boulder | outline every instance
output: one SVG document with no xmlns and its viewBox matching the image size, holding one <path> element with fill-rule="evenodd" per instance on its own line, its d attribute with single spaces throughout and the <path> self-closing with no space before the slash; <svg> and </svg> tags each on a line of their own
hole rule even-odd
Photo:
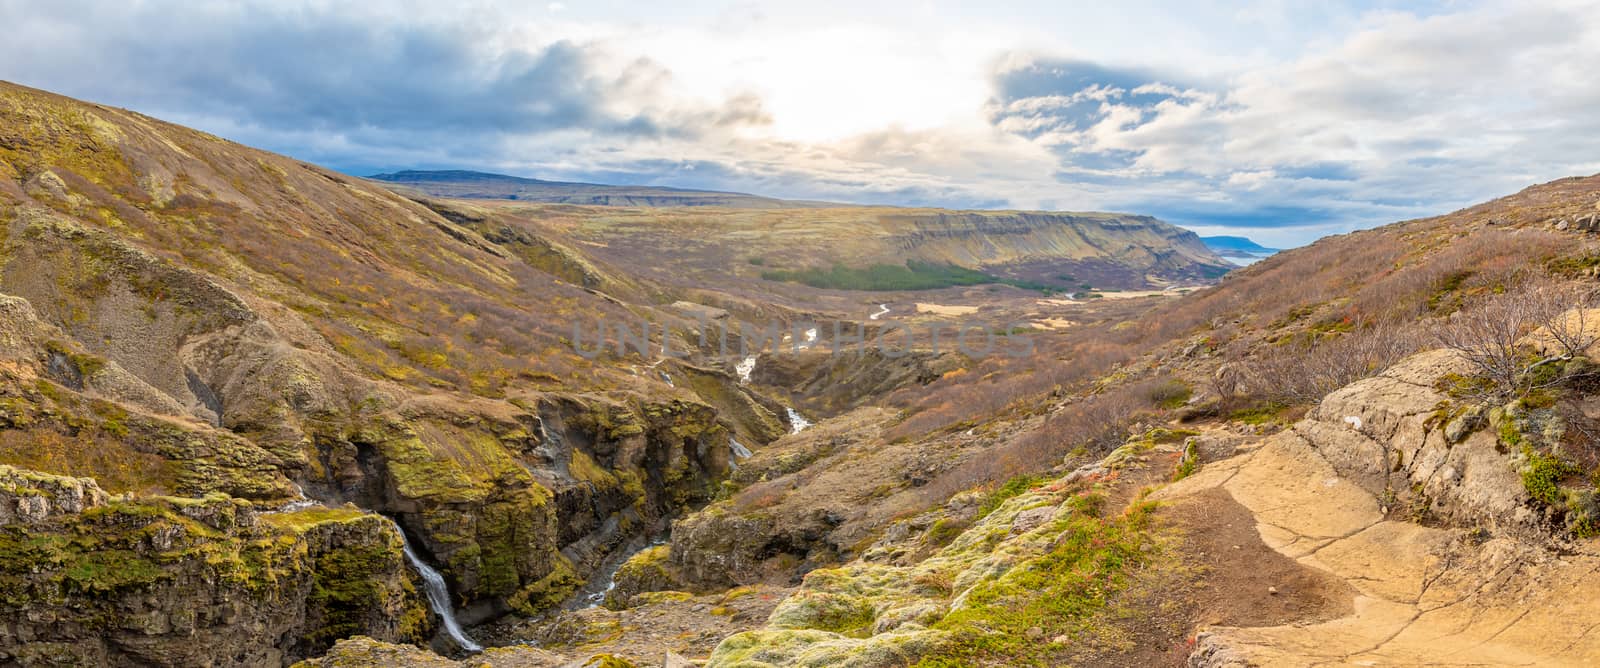
<svg viewBox="0 0 1600 668">
<path fill-rule="evenodd" d="M 108 495 L 91 479 L 52 475 L 0 465 L 0 525 L 19 524 L 38 524 L 63 515 L 76 514 L 107 503 Z"/>
<path fill-rule="evenodd" d="M 1016 534 L 1027 533 L 1055 519 L 1059 508 L 1055 506 L 1044 506 L 1025 510 L 1019 513 L 1013 521 L 1011 527 L 1011 533 Z"/>
<path fill-rule="evenodd" d="M 1448 524 L 1483 527 L 1494 532 L 1537 538 L 1546 535 L 1538 514 L 1529 509 L 1529 498 L 1510 455 L 1500 451 L 1497 435 L 1481 427 L 1486 423 L 1474 409 L 1452 417 L 1439 408 L 1450 405 L 1451 398 L 1434 388 L 1436 380 L 1450 373 L 1470 374 L 1472 368 L 1454 351 L 1436 350 L 1413 355 L 1380 374 L 1332 392 L 1292 430 L 1292 435 L 1307 442 L 1342 475 L 1379 498 L 1394 493 L 1396 503 L 1426 506 L 1434 517 Z"/>
</svg>

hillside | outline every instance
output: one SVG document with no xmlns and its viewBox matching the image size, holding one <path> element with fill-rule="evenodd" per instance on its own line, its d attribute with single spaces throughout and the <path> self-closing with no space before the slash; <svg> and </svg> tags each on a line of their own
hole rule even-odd
<svg viewBox="0 0 1600 668">
<path fill-rule="evenodd" d="M 1231 260 L 1244 260 L 1252 262 L 1282 251 L 1280 249 L 1265 247 L 1245 237 L 1233 236 L 1207 236 L 1200 239 L 1210 249 L 1218 255 Z"/>
<path fill-rule="evenodd" d="M 406 170 L 372 175 L 368 179 L 403 188 L 409 192 L 434 197 L 484 199 L 503 199 L 530 202 L 603 206 L 647 207 L 694 207 L 705 206 L 751 208 L 800 208 L 814 205 L 808 202 L 784 200 L 740 193 L 705 191 L 653 186 L 625 186 L 551 181 L 464 170 Z"/>
<path fill-rule="evenodd" d="M 1595 249 L 1584 229 L 1600 214 L 1600 177 L 1558 181 L 1455 213 L 1327 239 L 1238 271 L 1214 287 L 1042 339 L 1041 356 L 1075 361 L 1057 370 L 990 359 L 911 392 L 891 395 L 900 420 L 856 412 L 774 443 L 740 466 L 740 493 L 677 522 L 668 545 L 639 555 L 622 568 L 616 607 L 650 605 L 653 590 L 711 591 L 754 582 L 800 582 L 757 629 L 726 638 L 711 652 L 709 665 L 1318 665 L 1333 660 L 1405 664 L 1462 653 L 1489 664 L 1587 665 L 1600 653 L 1600 645 L 1554 616 L 1564 597 L 1592 598 L 1594 488 L 1593 356 L 1600 314 L 1574 321 L 1594 277 Z M 1436 350 L 1449 323 L 1473 333 L 1472 322 L 1504 323 L 1517 359 L 1551 358 L 1560 364 L 1534 380 L 1511 381 L 1505 393 L 1483 391 L 1483 367 L 1465 361 L 1496 339 L 1477 339 L 1462 351 Z M 589 615 L 562 621 L 593 630 L 616 618 Z M 1563 354 L 1549 336 L 1528 338 L 1542 327 L 1576 346 Z"/>
<path fill-rule="evenodd" d="M 969 269 L 1021 284 L 1063 291 L 1082 290 L 1084 285 L 1123 289 L 1207 284 L 1233 267 L 1207 249 L 1193 233 L 1146 216 L 1100 213 L 1062 213 L 1007 211 L 960 211 L 875 207 L 829 207 L 802 209 L 654 208 L 609 208 L 457 201 L 448 205 L 476 218 L 496 217 L 499 222 L 564 242 L 597 262 L 629 268 L 631 273 L 665 283 L 721 289 L 751 280 L 802 282 L 807 275 L 903 267 L 909 262 Z M 831 283 L 812 280 L 813 287 L 838 287 Z M 762 286 L 764 291 L 781 290 L 781 286 Z M 866 281 L 860 287 L 878 289 Z"/>
<path fill-rule="evenodd" d="M 581 356 L 569 340 L 576 315 L 622 321 L 642 313 L 664 325 L 689 321 L 642 306 L 640 311 L 544 271 L 420 205 L 358 180 L 132 113 L 5 84 L 0 85 L 0 289 L 6 296 L 5 426 L 0 461 L 53 475 L 93 478 L 109 493 L 138 495 L 99 511 L 30 517 L 31 526 L 11 528 L 0 556 L 8 618 L 86 593 L 130 615 L 132 630 L 104 628 L 107 610 L 67 607 L 9 627 L 0 647 L 17 642 L 85 662 L 201 662 L 213 637 L 229 637 L 286 660 L 312 654 L 350 633 L 414 640 L 430 638 L 438 622 L 421 610 L 418 584 L 398 570 L 395 590 L 333 589 L 331 578 L 364 578 L 366 567 L 338 555 L 346 546 L 382 552 L 372 567 L 397 568 L 399 539 L 386 521 L 360 523 L 362 545 L 342 543 L 340 525 L 365 512 L 395 519 L 422 556 L 440 567 L 460 607 L 482 618 L 557 604 L 614 551 L 683 506 L 705 500 L 729 466 L 730 437 L 759 445 L 789 429 L 780 404 L 743 387 L 721 368 L 682 367 L 702 380 L 688 390 L 614 355 Z M 317 583 L 318 600 L 286 599 L 283 619 L 264 624 L 228 610 L 247 603 L 215 578 L 263 596 L 289 596 L 276 580 L 290 576 Z M 299 564 L 249 551 L 279 525 L 319 538 L 332 559 Z M 182 535 L 211 541 L 232 569 L 201 575 Z M 94 533 L 102 522 L 121 522 L 128 539 Z M 59 547 L 84 531 L 96 541 Z M 337 620 L 314 610 L 337 603 Z M 240 513 L 204 526 L 217 512 Z"/>
<path fill-rule="evenodd" d="M 755 382 L 742 383 L 734 357 L 707 343 L 696 316 L 718 311 L 780 323 L 852 319 L 860 301 L 779 281 L 689 283 L 671 273 L 672 247 L 636 245 L 670 237 L 684 211 L 408 199 L 370 183 L 133 113 L 3 83 L 0 87 L 0 291 L 7 296 L 0 464 L 17 465 L 22 482 L 7 486 L 0 563 L 8 618 L 23 619 L 0 639 L 9 655 L 83 662 L 203 663 L 231 642 L 261 648 L 234 660 L 256 666 L 312 656 L 352 633 L 454 649 L 438 615 L 453 612 L 469 623 L 537 614 L 565 601 L 638 541 L 663 531 L 667 520 L 723 494 L 736 457 L 808 424 L 785 405 L 792 391 L 836 371 L 814 355 L 794 365 L 763 364 Z M 848 215 L 849 232 L 884 225 L 890 232 L 862 260 L 963 262 L 998 268 L 1068 250 L 1055 222 L 1026 218 L 896 219 L 903 209 Z M 815 381 L 798 397 L 832 414 L 967 365 L 958 355 L 921 352 L 850 366 L 847 383 Z M 1117 259 L 1154 272 L 1187 267 L 1193 249 L 1162 246 L 1170 227 L 1108 218 L 1092 221 L 1097 234 L 1129 237 Z M 596 321 L 647 323 L 646 345 L 691 351 L 687 357 L 662 361 L 620 346 L 586 353 L 574 333 Z M 397 549 L 404 540 L 442 575 L 449 605 L 427 611 L 422 580 Z M 35 505 L 63 485 L 111 500 Z M 731 239 L 755 231 L 731 209 L 718 209 Z M 1018 237 L 1010 249 L 974 248 L 973 240 Z M 285 597 L 280 617 L 258 611 L 269 596 Z M 724 276 L 733 280 L 759 268 L 742 261 Z M 610 212 L 641 229 L 609 225 Z M 74 603 L 90 591 L 98 608 Z M 665 212 L 651 233 L 650 211 Z"/>
<path fill-rule="evenodd" d="M 1423 663 L 1593 665 L 1600 642 L 1588 632 L 1600 520 L 1600 316 L 1592 294 L 1600 266 L 1600 176 L 1564 179 L 1457 212 L 1328 238 L 1232 271 L 1193 234 L 1144 215 L 868 207 L 600 206 L 435 194 L 351 177 L 133 113 L 0 82 L 0 619 L 0 661 L 31 665 L 658 665 L 670 651 L 711 666 L 1309 665 Z M 596 346 L 593 327 L 644 331 L 641 345 Z M 769 347 L 739 323 L 772 325 Z"/>
</svg>

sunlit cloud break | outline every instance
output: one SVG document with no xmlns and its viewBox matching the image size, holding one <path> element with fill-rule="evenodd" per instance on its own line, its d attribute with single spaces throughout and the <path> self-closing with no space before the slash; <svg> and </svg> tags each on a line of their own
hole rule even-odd
<svg viewBox="0 0 1600 668">
<path fill-rule="evenodd" d="M 472 168 L 545 178 L 731 190 L 783 197 L 916 206 L 1117 210 L 1153 214 L 1204 233 L 1240 230 L 1270 245 L 1292 245 L 1320 235 L 1446 211 L 1539 181 L 1600 171 L 1599 100 L 1586 71 L 1600 56 L 1600 12 L 1588 2 L 1474 2 L 1398 7 L 1375 4 L 1284 13 L 1277 2 L 1247 3 L 1228 11 L 1180 3 L 1141 3 L 1134 8 L 1146 21 L 1114 20 L 1099 9 L 1022 2 L 1001 8 L 953 3 L 701 5 L 691 9 L 485 2 L 466 12 L 419 3 L 242 3 L 196 7 L 161 0 L 117 6 L 0 0 L 9 40 L 0 78 L 132 109 L 356 174 L 407 168 Z"/>
</svg>

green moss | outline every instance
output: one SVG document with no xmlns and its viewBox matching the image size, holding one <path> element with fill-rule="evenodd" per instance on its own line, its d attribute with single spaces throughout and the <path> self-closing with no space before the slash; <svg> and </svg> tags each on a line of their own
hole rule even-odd
<svg viewBox="0 0 1600 668">
<path fill-rule="evenodd" d="M 949 632 L 955 640 L 944 649 L 920 657 L 917 666 L 992 665 L 1059 665 L 1048 644 L 1029 637 L 1029 629 L 1040 629 L 1044 638 L 1079 635 L 1085 631 L 1087 622 L 1126 584 L 1129 572 L 1152 555 L 1141 547 L 1147 544 L 1152 504 L 1138 502 L 1121 517 L 1106 521 L 1077 511 L 1063 521 L 1063 533 L 1048 553 L 1019 565 L 994 580 L 978 584 L 966 594 L 964 605 L 944 616 L 933 628 Z"/>
<path fill-rule="evenodd" d="M 1563 503 L 1564 497 L 1559 484 L 1563 478 L 1578 472 L 1577 467 L 1563 461 L 1557 457 L 1536 452 L 1530 447 L 1524 446 L 1523 453 L 1526 460 L 1520 472 L 1524 488 L 1533 499 L 1548 506 L 1556 506 Z"/>
<path fill-rule="evenodd" d="M 1275 402 L 1234 411 L 1228 415 L 1228 420 L 1253 425 L 1260 425 L 1275 421 L 1286 406 Z"/>
<path fill-rule="evenodd" d="M 615 488 L 621 485 L 617 475 L 599 466 L 587 452 L 577 448 L 572 448 L 570 457 L 569 471 L 574 478 L 591 484 L 600 489 L 605 490 Z"/>
<path fill-rule="evenodd" d="M 79 595 L 95 595 L 114 592 L 127 587 L 137 587 L 151 584 L 168 575 L 158 564 L 131 550 L 98 550 L 83 554 L 68 565 L 63 574 L 68 593 Z"/>
<path fill-rule="evenodd" d="M 1189 400 L 1193 393 L 1192 388 L 1182 381 L 1177 379 L 1170 379 L 1157 385 L 1148 392 L 1147 397 L 1150 402 L 1157 407 L 1170 410 L 1181 407 Z"/>
<path fill-rule="evenodd" d="M 398 546 L 386 543 L 358 544 L 338 547 L 316 557 L 313 563 L 313 588 L 307 601 L 308 613 L 322 621 L 304 639 L 314 646 L 324 646 L 338 639 L 365 633 L 370 626 L 368 616 L 389 606 L 390 591 L 382 585 L 379 576 L 384 573 L 393 573 L 398 571 Z"/>
<path fill-rule="evenodd" d="M 827 631 L 844 635 L 862 637 L 869 635 L 877 613 L 871 601 L 859 596 L 834 592 L 802 590 L 791 596 L 768 620 L 769 627 L 780 629 L 810 629 Z"/>
<path fill-rule="evenodd" d="M 1000 507 L 1004 502 L 1025 492 L 1041 482 L 1040 477 L 1024 474 L 1012 478 L 988 494 L 980 506 L 977 517 L 981 519 Z"/>
<path fill-rule="evenodd" d="M 809 629 L 805 630 L 764 630 L 737 634 L 726 639 L 716 647 L 709 661 L 711 665 L 761 667 L 779 665 L 826 666 L 830 668 L 867 668 L 908 665 L 915 658 L 936 650 L 944 640 L 945 633 L 913 630 L 898 630 L 859 640 L 846 638 L 836 633 Z"/>
<path fill-rule="evenodd" d="M 1583 254 L 1557 257 L 1546 262 L 1546 269 L 1552 274 L 1566 278 L 1580 278 L 1591 275 L 1600 265 L 1600 253 L 1588 252 Z"/>
<path fill-rule="evenodd" d="M 1447 274 L 1435 284 L 1433 292 L 1429 296 L 1426 303 L 1430 311 L 1440 314 L 1446 314 L 1459 310 L 1464 296 L 1461 292 L 1462 285 L 1475 273 L 1470 270 L 1463 270 Z"/>
<path fill-rule="evenodd" d="M 1189 437 L 1199 435 L 1198 431 L 1179 429 L 1172 429 L 1157 427 L 1148 431 L 1139 438 L 1152 444 L 1163 444 L 1178 443 Z"/>
<path fill-rule="evenodd" d="M 666 567 L 670 559 L 670 545 L 663 544 L 649 547 L 633 555 L 617 569 L 616 578 L 642 582 L 666 582 L 671 580 L 671 576 Z"/>
<path fill-rule="evenodd" d="M 1197 443 L 1191 441 L 1186 445 L 1172 476 L 1174 482 L 1188 477 L 1198 471 L 1200 466 L 1198 448 Z"/>
<path fill-rule="evenodd" d="M 1515 419 L 1507 415 L 1503 415 L 1500 420 L 1498 426 L 1498 436 L 1500 443 L 1513 447 L 1523 444 L 1523 436 L 1521 432 L 1517 427 Z"/>
<path fill-rule="evenodd" d="M 523 614 L 532 616 L 543 612 L 565 600 L 584 583 L 566 559 L 558 556 L 554 566 L 549 574 L 524 588 L 507 600 L 512 608 Z"/>
<path fill-rule="evenodd" d="M 948 544 L 958 536 L 969 526 L 970 522 L 957 521 L 951 518 L 940 518 L 927 529 L 925 536 L 927 543 L 934 546 L 943 546 Z"/>
<path fill-rule="evenodd" d="M 654 591 L 650 592 L 643 592 L 635 595 L 631 603 L 637 606 L 642 606 L 663 603 L 687 601 L 693 599 L 694 595 L 688 592 L 676 591 Z"/>
<path fill-rule="evenodd" d="M 1530 391 L 1518 400 L 1520 404 L 1523 408 L 1534 410 L 1549 408 L 1554 406 L 1558 398 L 1557 393 L 1548 389 L 1536 389 Z"/>
<path fill-rule="evenodd" d="M 264 514 L 259 516 L 260 521 L 282 529 L 302 533 L 319 524 L 334 522 L 346 522 L 358 520 L 369 516 L 360 510 L 344 508 L 330 508 L 319 506 L 291 512 L 277 512 Z"/>
<path fill-rule="evenodd" d="M 86 378 L 94 375 L 104 368 L 107 363 L 105 359 L 95 355 L 75 351 L 68 345 L 62 342 L 54 340 L 49 340 L 44 344 L 47 351 L 61 356 L 69 361 L 80 375 Z"/>
<path fill-rule="evenodd" d="M 1292 308 L 1283 316 L 1275 320 L 1268 325 L 1269 329 L 1274 330 L 1281 329 L 1316 312 L 1316 310 L 1324 303 L 1318 302 L 1297 306 Z"/>
</svg>

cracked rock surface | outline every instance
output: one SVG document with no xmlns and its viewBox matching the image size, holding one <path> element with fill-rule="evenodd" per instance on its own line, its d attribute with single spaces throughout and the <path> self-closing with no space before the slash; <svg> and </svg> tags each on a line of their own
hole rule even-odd
<svg viewBox="0 0 1600 668">
<path fill-rule="evenodd" d="M 1330 461 L 1352 450 L 1333 450 L 1317 434 L 1338 414 L 1360 414 L 1365 428 L 1385 430 L 1390 443 L 1416 414 L 1417 401 L 1373 401 L 1353 405 L 1356 385 L 1332 396 L 1307 422 L 1267 439 L 1242 454 L 1207 466 L 1199 473 L 1156 493 L 1158 499 L 1175 500 L 1221 489 L 1253 514 L 1264 542 L 1278 552 L 1345 581 L 1358 592 L 1351 614 L 1329 621 L 1254 628 L 1214 627 L 1201 630 L 1188 664 L 1197 667 L 1261 665 L 1280 666 L 1463 665 L 1595 665 L 1600 662 L 1600 635 L 1593 634 L 1596 624 L 1572 621 L 1600 619 L 1599 553 L 1587 548 L 1561 555 L 1517 538 L 1450 528 L 1436 528 L 1385 518 L 1379 496 Z M 1369 382 L 1378 387 L 1395 379 L 1388 374 Z"/>
</svg>

